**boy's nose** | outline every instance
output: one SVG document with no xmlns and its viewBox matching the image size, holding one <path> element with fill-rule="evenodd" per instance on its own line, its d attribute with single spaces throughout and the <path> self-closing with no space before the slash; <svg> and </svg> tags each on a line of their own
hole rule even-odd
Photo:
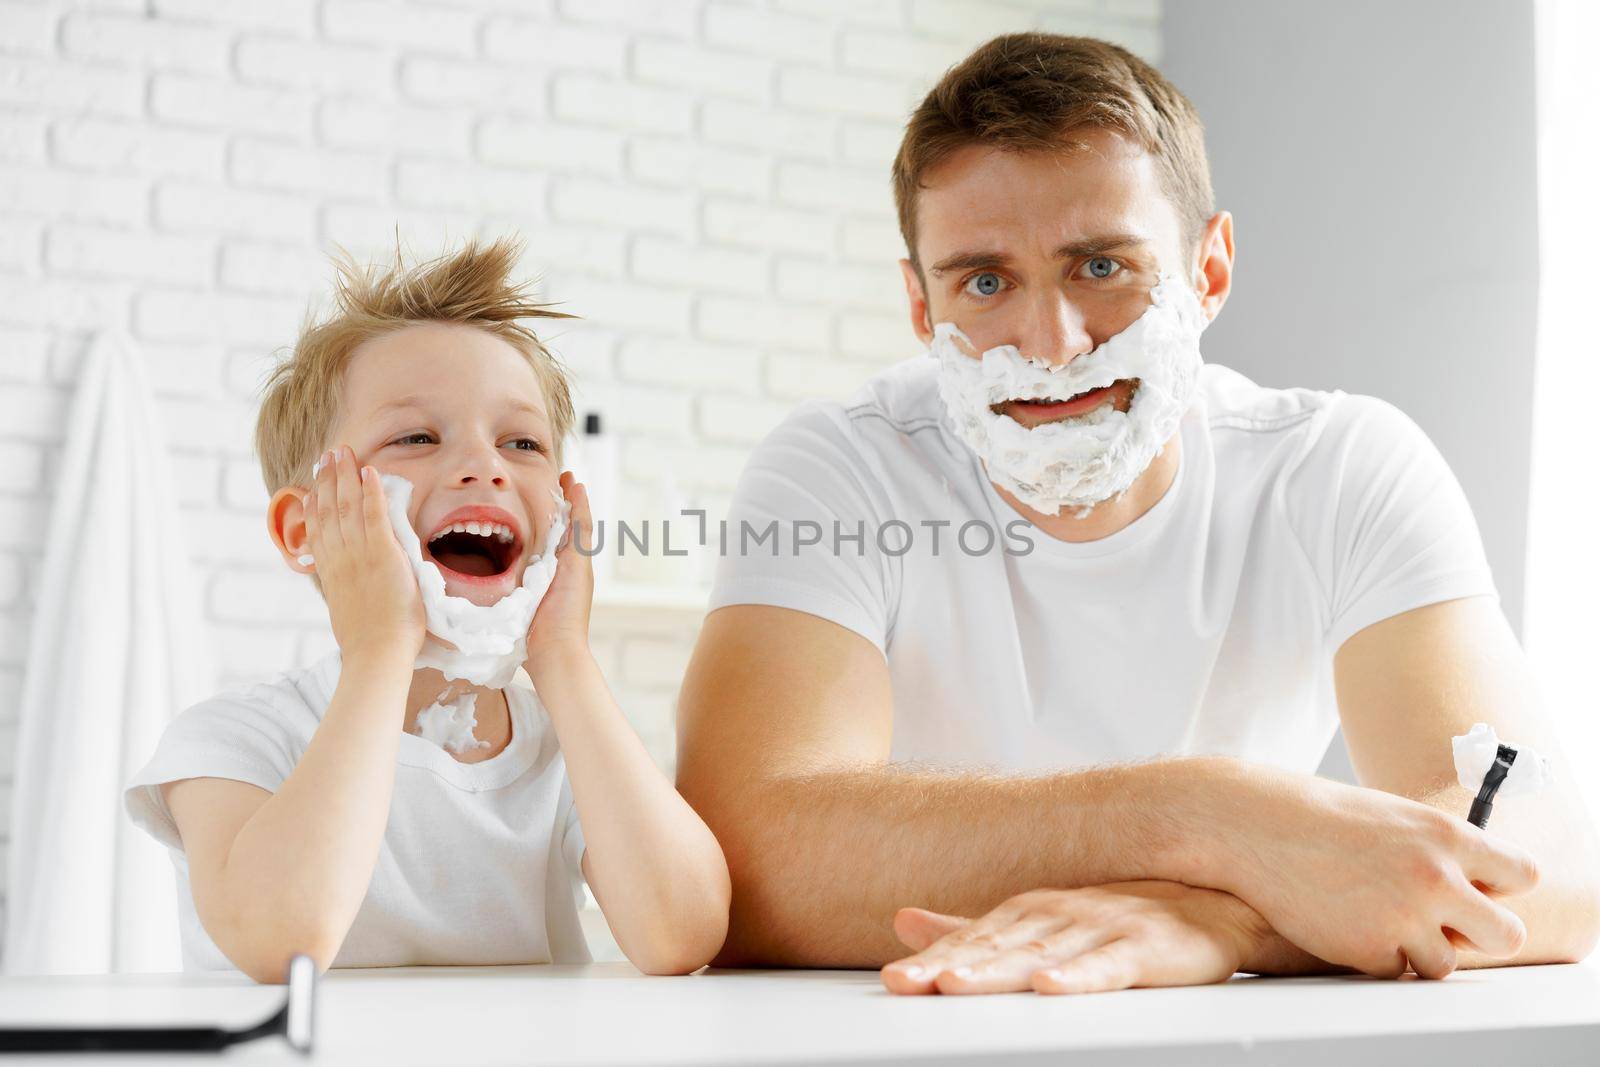
<svg viewBox="0 0 1600 1067">
<path fill-rule="evenodd" d="M 491 446 L 469 446 L 459 458 L 456 477 L 459 485 L 464 486 L 485 481 L 496 488 L 505 488 L 509 483 L 499 450 Z"/>
</svg>

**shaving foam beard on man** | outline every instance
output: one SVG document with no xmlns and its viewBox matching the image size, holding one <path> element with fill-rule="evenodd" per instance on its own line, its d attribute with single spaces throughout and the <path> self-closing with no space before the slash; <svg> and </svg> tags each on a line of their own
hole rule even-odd
<svg viewBox="0 0 1600 1067">
<path fill-rule="evenodd" d="M 570 507 L 558 491 L 551 491 L 557 505 L 541 553 L 528 562 L 519 587 L 492 604 L 482 605 L 447 593 L 439 566 L 423 557 L 421 542 L 407 515 L 414 484 L 402 477 L 383 473 L 379 478 L 386 494 L 391 525 L 417 579 L 425 611 L 427 632 L 415 666 L 440 670 L 446 679 L 488 688 L 504 688 L 527 656 L 526 640 L 534 614 L 553 581 L 557 566 L 556 550 L 566 530 Z"/>
<path fill-rule="evenodd" d="M 1201 362 L 1198 340 L 1208 322 L 1193 291 L 1173 275 L 1163 273 L 1150 291 L 1151 305 L 1137 320 L 1090 352 L 1057 366 L 1028 360 L 1013 344 L 994 347 L 975 357 L 966 353 L 976 348 L 953 322 L 937 323 L 929 351 L 939 364 L 939 391 L 955 433 L 980 456 L 990 479 L 1032 510 L 1053 515 L 1074 507 L 1082 518 L 1093 506 L 1126 492 L 1174 434 L 1195 393 Z M 1088 413 L 1028 428 L 992 408 L 1011 400 L 1062 401 L 1125 379 L 1139 380 L 1128 412 L 1120 412 L 1108 401 Z"/>
</svg>

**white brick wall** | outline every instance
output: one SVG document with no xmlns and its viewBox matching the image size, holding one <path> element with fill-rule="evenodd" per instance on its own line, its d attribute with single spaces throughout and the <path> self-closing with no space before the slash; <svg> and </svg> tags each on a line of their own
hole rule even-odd
<svg viewBox="0 0 1600 1067">
<path fill-rule="evenodd" d="M 577 375 L 581 408 L 600 408 L 623 433 L 621 510 L 654 514 L 669 476 L 687 502 L 721 511 L 749 448 L 799 398 L 842 394 L 877 368 L 916 349 L 903 322 L 887 171 L 904 113 L 947 65 L 992 34 L 1031 27 L 1105 35 L 1158 59 L 1160 0 L 439 0 L 425 4 L 348 0 L 0 0 L 0 834 L 7 828 L 19 689 L 59 443 L 80 354 L 94 329 L 119 325 L 143 343 L 161 399 L 222 675 L 236 681 L 309 661 L 330 647 L 324 616 L 312 589 L 282 567 L 261 529 L 264 494 L 250 451 L 255 385 L 328 275 L 324 254 L 337 242 L 364 256 L 388 249 L 397 226 L 414 252 L 431 253 L 443 240 L 520 229 L 545 296 L 586 317 L 548 332 Z M 664 765 L 672 760 L 671 706 L 696 619 L 613 607 L 596 611 L 594 643 L 628 713 Z"/>
</svg>

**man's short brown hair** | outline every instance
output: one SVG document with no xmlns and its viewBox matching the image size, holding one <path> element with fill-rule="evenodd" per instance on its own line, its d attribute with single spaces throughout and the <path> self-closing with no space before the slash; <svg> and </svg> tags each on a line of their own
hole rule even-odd
<svg viewBox="0 0 1600 1067">
<path fill-rule="evenodd" d="M 1120 46 L 1092 38 L 1029 32 L 995 37 L 948 71 L 911 115 L 893 166 L 893 187 L 900 228 L 912 263 L 920 270 L 916 249 L 916 198 L 926 175 L 956 150 L 977 143 L 1014 151 L 1057 151 L 1081 148 L 1071 132 L 1087 127 L 1111 130 L 1127 137 L 1155 157 L 1163 190 L 1177 211 L 1185 243 L 1197 244 L 1215 208 L 1201 122 L 1192 104 L 1154 68 Z"/>
</svg>

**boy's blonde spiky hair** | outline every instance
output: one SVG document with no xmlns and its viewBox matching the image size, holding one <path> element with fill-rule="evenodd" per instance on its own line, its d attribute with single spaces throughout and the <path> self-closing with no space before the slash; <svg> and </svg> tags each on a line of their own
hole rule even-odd
<svg viewBox="0 0 1600 1067">
<path fill-rule="evenodd" d="M 541 383 L 551 423 L 553 455 L 559 465 L 563 441 L 575 421 L 569 383 L 564 369 L 523 320 L 534 318 L 573 318 L 532 300 L 525 285 L 510 280 L 522 248 L 519 240 L 499 238 L 485 244 L 469 239 L 459 251 L 407 267 L 398 248 L 392 265 L 360 264 L 343 251 L 334 258 L 336 272 L 333 309 L 323 321 L 309 315 L 290 357 L 275 367 L 265 382 L 255 437 L 257 454 L 269 495 L 287 485 L 309 485 L 311 465 L 326 445 L 326 436 L 338 415 L 343 375 L 353 351 L 362 343 L 419 322 L 468 324 L 503 338 L 525 356 Z"/>
</svg>

